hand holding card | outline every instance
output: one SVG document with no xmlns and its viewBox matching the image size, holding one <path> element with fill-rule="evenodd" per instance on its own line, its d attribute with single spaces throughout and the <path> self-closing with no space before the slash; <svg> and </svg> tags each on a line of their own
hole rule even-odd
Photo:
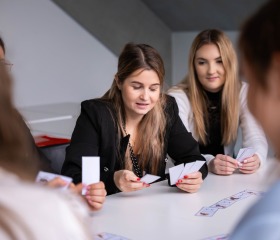
<svg viewBox="0 0 280 240">
<path fill-rule="evenodd" d="M 256 152 L 254 148 L 253 147 L 250 147 L 246 148 L 242 148 L 240 149 L 236 158 L 236 160 L 242 163 L 246 158 L 252 157 L 255 153 Z"/>
</svg>

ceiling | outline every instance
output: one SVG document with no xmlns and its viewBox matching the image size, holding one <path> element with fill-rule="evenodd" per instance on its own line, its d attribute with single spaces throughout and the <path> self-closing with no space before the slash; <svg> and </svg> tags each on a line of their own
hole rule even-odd
<svg viewBox="0 0 280 240">
<path fill-rule="evenodd" d="M 141 0 L 153 12 L 173 31 L 200 31 L 209 28 L 216 28 L 227 31 L 236 31 L 240 29 L 242 22 L 262 5 L 266 0 L 191 0 Z"/>
</svg>

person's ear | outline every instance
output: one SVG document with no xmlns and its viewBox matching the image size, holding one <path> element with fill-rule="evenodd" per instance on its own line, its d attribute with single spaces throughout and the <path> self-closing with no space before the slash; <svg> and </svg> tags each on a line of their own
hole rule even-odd
<svg viewBox="0 0 280 240">
<path fill-rule="evenodd" d="M 121 90 L 121 85 L 118 77 L 116 73 L 114 80 L 119 90 Z"/>
</svg>

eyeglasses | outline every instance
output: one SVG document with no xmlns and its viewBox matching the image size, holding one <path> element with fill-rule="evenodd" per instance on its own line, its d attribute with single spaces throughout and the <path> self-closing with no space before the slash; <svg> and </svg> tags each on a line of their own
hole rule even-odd
<svg viewBox="0 0 280 240">
<path fill-rule="evenodd" d="M 0 59 L 0 65 L 4 66 L 8 69 L 7 70 L 11 71 L 11 69 L 13 65 L 13 64 L 9 62 L 6 60 L 2 59 L 1 61 Z"/>
</svg>

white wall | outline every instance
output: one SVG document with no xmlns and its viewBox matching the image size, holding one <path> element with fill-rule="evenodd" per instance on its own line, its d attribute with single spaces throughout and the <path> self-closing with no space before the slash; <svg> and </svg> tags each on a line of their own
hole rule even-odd
<svg viewBox="0 0 280 240">
<path fill-rule="evenodd" d="M 47 0 L 1 0 L 0 7 L 0 34 L 6 44 L 6 56 L 14 65 L 12 70 L 12 74 L 14 78 L 15 92 L 15 103 L 19 107 L 61 102 L 79 102 L 85 99 L 101 96 L 110 86 L 117 68 L 117 57 L 113 54 L 98 41 L 76 23 L 51 1 Z"/>
<path fill-rule="evenodd" d="M 188 60 L 189 50 L 194 39 L 199 32 L 176 32 L 172 33 L 172 84 L 174 85 L 178 83 L 184 78 L 187 73 L 188 69 Z M 235 47 L 236 45 L 239 32 L 235 31 L 224 31 L 231 40 L 233 43 Z"/>
</svg>

